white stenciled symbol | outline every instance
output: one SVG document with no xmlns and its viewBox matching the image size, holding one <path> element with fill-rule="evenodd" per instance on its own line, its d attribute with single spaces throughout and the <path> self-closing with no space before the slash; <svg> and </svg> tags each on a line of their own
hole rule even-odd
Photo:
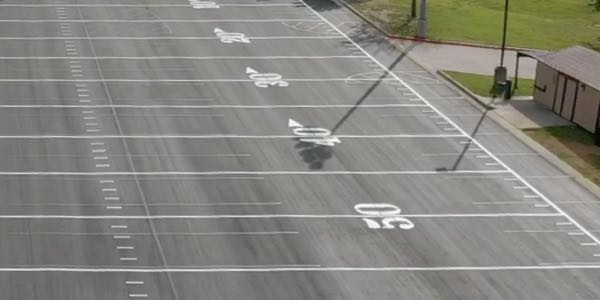
<svg viewBox="0 0 600 300">
<path fill-rule="evenodd" d="M 212 1 L 205 1 L 193 0 L 189 0 L 190 3 L 194 9 L 200 9 L 215 8 L 219 8 L 219 5 Z"/>
<path fill-rule="evenodd" d="M 226 32 L 221 29 L 215 27 L 214 32 L 221 42 L 229 44 L 237 42 L 238 43 L 251 43 L 249 39 L 245 37 L 244 33 L 240 33 Z"/>
<path fill-rule="evenodd" d="M 327 129 L 323 128 L 315 127 L 306 127 L 302 125 L 293 119 L 289 119 L 288 123 L 288 127 L 293 129 L 294 134 L 299 137 L 299 141 L 307 143 L 311 143 L 317 145 L 328 146 L 332 147 L 342 142 L 336 137 L 331 135 L 331 131 Z"/>
<path fill-rule="evenodd" d="M 363 215 L 369 216 L 371 218 L 362 218 L 362 219 L 370 229 L 393 229 L 397 228 L 407 230 L 414 228 L 414 223 L 406 218 L 398 216 L 402 210 L 395 205 L 386 203 L 362 203 L 354 206 L 355 211 Z"/>
<path fill-rule="evenodd" d="M 272 73 L 261 73 L 247 66 L 246 74 L 249 74 L 249 78 L 253 80 L 256 86 L 261 88 L 276 87 L 285 87 L 289 86 L 289 82 L 282 80 L 282 76 L 280 74 Z"/>
</svg>

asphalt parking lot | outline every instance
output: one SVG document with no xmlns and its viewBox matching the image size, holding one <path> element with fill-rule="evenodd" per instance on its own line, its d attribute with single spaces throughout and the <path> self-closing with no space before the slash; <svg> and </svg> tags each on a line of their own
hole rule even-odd
<svg viewBox="0 0 600 300">
<path fill-rule="evenodd" d="M 400 53 L 369 37 L 369 28 L 329 1 L 275 0 L 162 1 L 10 0 L 0 1 L 0 190 L 0 288 L 8 299 L 526 299 L 600 299 L 600 252 L 598 199 L 464 99 L 462 95 Z"/>
</svg>

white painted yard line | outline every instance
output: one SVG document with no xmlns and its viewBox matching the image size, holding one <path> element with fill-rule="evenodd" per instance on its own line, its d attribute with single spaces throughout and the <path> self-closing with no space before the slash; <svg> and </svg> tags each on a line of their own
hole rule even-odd
<svg viewBox="0 0 600 300">
<path fill-rule="evenodd" d="M 178 19 L 150 19 L 142 20 L 120 19 L 89 19 L 85 20 L 77 19 L 64 20 L 46 19 L 1 19 L 0 23 L 59 23 L 57 22 L 66 23 L 222 23 L 270 23 L 293 22 L 321 22 L 317 19 L 190 19 L 186 20 Z"/>
<path fill-rule="evenodd" d="M 133 108 L 146 109 L 169 108 L 197 108 L 201 109 L 222 108 L 256 109 L 279 109 L 302 108 L 351 108 L 358 107 L 355 105 L 334 104 L 312 105 L 109 105 L 105 104 L 95 105 L 69 105 L 41 104 L 39 105 L 0 105 L 0 108 Z M 422 107 L 427 106 L 422 104 L 361 104 L 358 108 L 373 108 L 408 107 Z"/>
<path fill-rule="evenodd" d="M 139 260 L 135 257 L 122 257 L 121 256 L 120 261 L 136 261 Z"/>
<path fill-rule="evenodd" d="M 30 267 L 0 268 L 0 272 L 64 272 L 87 273 L 243 273 L 299 272 L 449 272 L 456 271 L 460 272 L 469 271 L 532 271 L 555 270 L 596 270 L 600 269 L 600 264 L 587 264 L 523 265 L 483 266 L 450 266 L 428 267 L 316 267 L 309 266 L 305 267 L 281 267 L 274 265 L 273 267 L 265 266 L 260 267 L 254 266 L 242 267 L 220 267 L 210 266 L 198 268 L 191 267 L 183 268 L 153 268 L 149 267 L 139 268 L 129 267 L 119 268 L 101 267 L 95 268 L 73 267 Z"/>
<path fill-rule="evenodd" d="M 556 225 L 559 226 L 569 226 L 574 224 L 570 222 L 569 222 L 557 222 Z"/>
<path fill-rule="evenodd" d="M 197 219 L 293 219 L 347 219 L 364 218 L 364 215 L 345 215 L 305 214 L 268 214 L 246 215 L 234 215 L 153 215 L 149 216 L 145 215 L 0 215 L 0 219 L 63 219 L 86 220 L 143 220 L 154 219 L 158 220 Z M 536 217 L 544 218 L 549 217 L 553 218 L 563 216 L 558 213 L 491 213 L 487 214 L 403 214 L 394 216 L 409 218 L 506 218 L 510 218 L 523 217 L 527 218 Z M 114 238 L 131 238 L 131 236 L 124 237 L 117 234 Z"/>
<path fill-rule="evenodd" d="M 166 37 L 162 36 L 148 37 L 149 36 L 139 37 L 134 36 L 126 37 L 117 36 L 83 37 L 63 37 L 57 36 L 55 37 L 0 37 L 0 40 L 66 40 L 64 39 L 73 40 L 153 40 L 212 40 L 221 41 L 220 37 L 210 36 L 202 37 L 184 36 L 176 37 L 178 36 Z M 300 40 L 304 39 L 308 40 L 313 39 L 322 39 L 326 40 L 331 39 L 346 39 L 342 36 L 247 36 L 246 38 L 253 40 L 284 40 L 288 39 L 293 40 L 297 39 Z M 70 27 L 70 25 L 64 28 Z"/>
<path fill-rule="evenodd" d="M 57 79 L 41 78 L 39 79 L 0 79 L 0 82 L 13 82 L 17 83 L 26 82 L 44 83 L 48 82 L 53 83 L 99 83 L 103 82 L 112 83 L 161 83 L 165 84 L 172 83 L 176 84 L 185 83 L 250 83 L 254 84 L 256 80 L 248 79 L 103 79 Z M 375 78 L 371 79 L 367 78 L 363 79 L 353 78 L 285 78 L 285 81 L 292 82 L 353 82 L 365 82 L 394 81 L 394 79 L 377 79 Z"/>
<path fill-rule="evenodd" d="M 77 56 L 76 59 L 83 60 L 172 60 L 176 59 L 191 60 L 271 60 L 306 59 L 356 59 L 365 57 L 366 56 L 344 55 L 316 56 L 286 56 L 280 55 L 282 56 L 101 56 L 97 57 L 83 56 Z M 59 60 L 74 59 L 74 57 L 56 56 L 0 56 L 0 60 Z M 76 54 L 77 50 L 66 49 L 68 53 L 70 51 Z"/>
<path fill-rule="evenodd" d="M 144 176 L 153 176 L 170 175 L 174 176 L 195 175 L 201 175 L 205 176 L 214 175 L 427 175 L 450 174 L 504 174 L 509 172 L 505 170 L 461 170 L 457 171 L 217 171 L 195 172 L 174 171 L 154 172 L 51 172 L 43 171 L 33 172 L 29 171 L 19 172 L 0 172 L 0 176 L 91 176 L 131 176 L 135 175 Z M 98 167 L 110 167 L 109 163 L 104 165 L 95 165 Z"/>
<path fill-rule="evenodd" d="M 516 172 L 502 161 L 500 160 L 477 140 L 472 137 L 449 118 L 446 116 L 423 97 L 414 89 L 407 84 L 400 78 L 377 60 L 345 34 L 311 7 L 303 0 L 297 0 L 302 3 L 310 10 L 333 28 L 340 34 L 344 36 L 358 48 L 362 50 L 367 55 L 375 62 L 379 64 L 388 74 L 396 79 L 427 104 L 438 114 L 460 131 L 462 133 L 470 138 L 476 146 L 482 149 L 496 161 L 498 162 L 515 177 L 519 179 L 524 184 L 530 188 L 533 192 L 537 194 L 546 202 L 571 222 L 595 242 L 600 244 L 600 240 L 586 229 L 573 218 L 534 187 Z"/>
<path fill-rule="evenodd" d="M 167 236 L 171 235 L 173 236 L 177 235 L 184 236 L 208 236 L 249 235 L 295 235 L 300 233 L 297 231 L 239 231 L 237 232 L 233 231 L 231 232 L 162 232 L 152 233 L 148 232 L 138 233 L 126 233 L 131 236 L 150 236 L 154 235 Z M 102 232 L 10 232 L 11 235 L 22 235 L 33 236 L 37 235 L 44 236 L 42 235 L 73 236 L 95 236 L 114 235 L 114 233 Z"/>
<path fill-rule="evenodd" d="M 34 8 L 57 7 L 57 9 L 69 7 L 136 7 L 183 7 L 190 8 L 190 4 L 0 4 L 0 7 L 32 7 Z M 298 4 L 290 3 L 272 3 L 258 4 L 224 3 L 217 4 L 221 7 L 283 7 L 296 7 Z"/>
<path fill-rule="evenodd" d="M 122 135 L 124 136 L 116 135 L 36 135 L 9 135 L 0 136 L 0 139 L 294 139 L 299 137 L 295 135 L 223 135 L 216 134 L 212 135 Z M 461 138 L 465 136 L 457 134 L 398 134 L 396 135 L 335 135 L 335 137 L 347 139 L 379 139 L 402 138 Z"/>
</svg>

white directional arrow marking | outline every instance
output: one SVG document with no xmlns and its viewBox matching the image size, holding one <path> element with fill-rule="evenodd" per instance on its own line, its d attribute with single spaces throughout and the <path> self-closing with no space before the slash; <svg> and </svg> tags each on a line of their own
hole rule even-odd
<svg viewBox="0 0 600 300">
<path fill-rule="evenodd" d="M 288 127 L 290 128 L 292 128 L 305 127 L 302 125 L 296 121 L 290 118 L 288 122 Z"/>
</svg>

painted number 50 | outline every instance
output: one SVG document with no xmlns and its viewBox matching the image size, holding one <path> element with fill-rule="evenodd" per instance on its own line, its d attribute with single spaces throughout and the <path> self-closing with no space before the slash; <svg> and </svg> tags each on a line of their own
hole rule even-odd
<svg viewBox="0 0 600 300">
<path fill-rule="evenodd" d="M 397 228 L 405 230 L 409 230 L 414 227 L 414 223 L 406 218 L 398 216 L 401 212 L 400 208 L 392 204 L 384 203 L 362 203 L 354 206 L 355 210 L 362 215 L 369 216 L 369 218 L 362 218 L 362 219 L 370 229 L 395 229 Z"/>
</svg>

